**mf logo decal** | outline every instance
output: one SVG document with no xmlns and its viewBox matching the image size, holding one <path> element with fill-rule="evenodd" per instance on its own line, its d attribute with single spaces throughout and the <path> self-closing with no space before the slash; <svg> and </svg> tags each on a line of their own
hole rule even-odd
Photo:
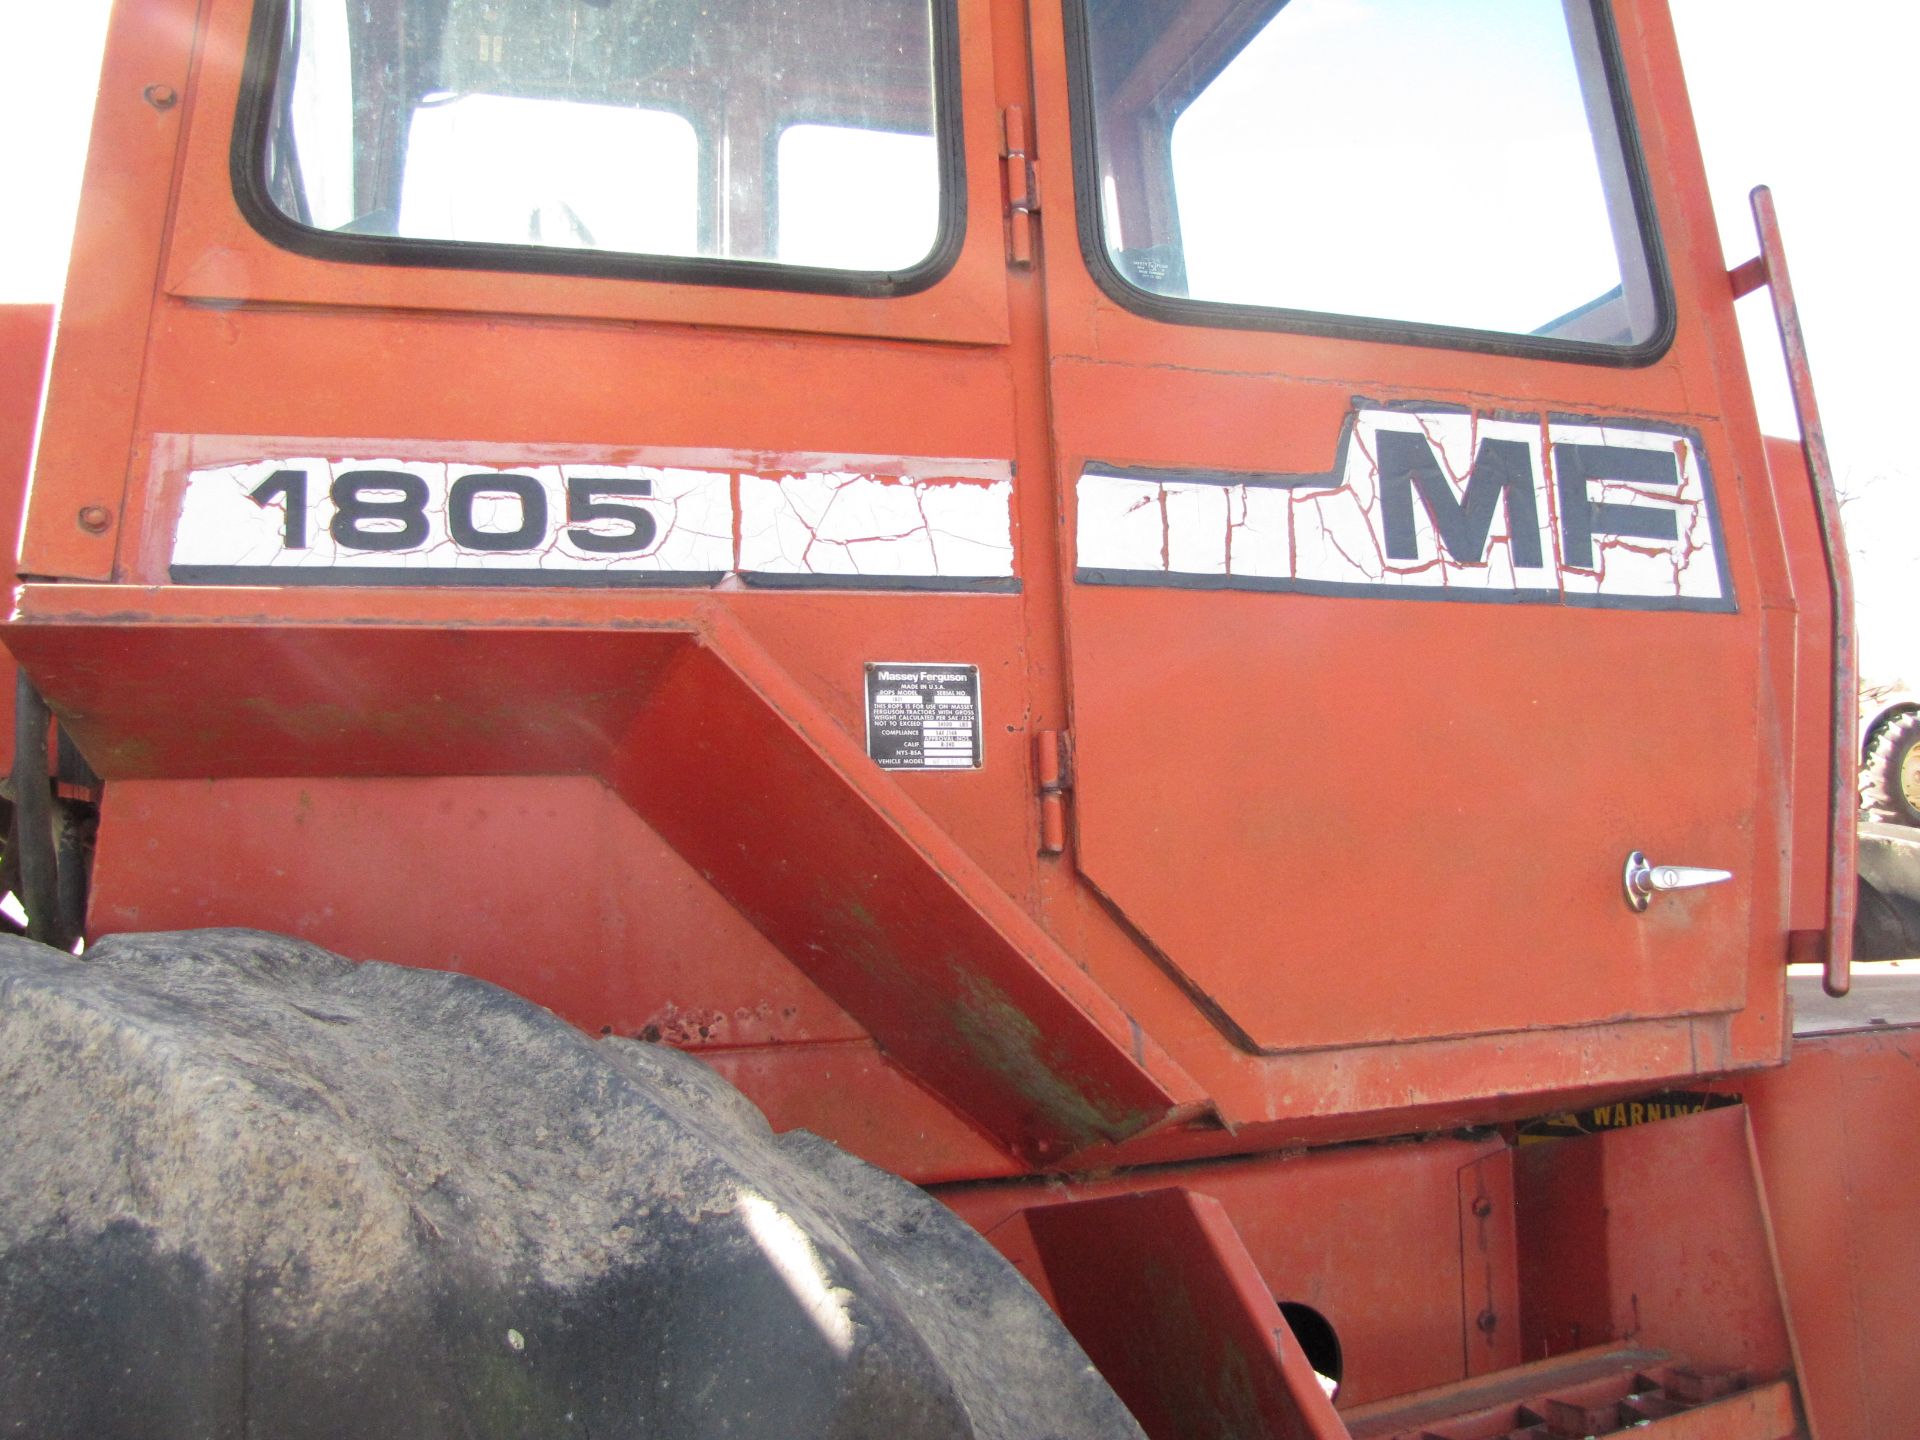
<svg viewBox="0 0 1920 1440">
<path fill-rule="evenodd" d="M 1334 470 L 1324 475 L 1224 474 L 1087 465 L 1078 481 L 1077 577 L 1082 583 L 1185 586 L 1650 609 L 1734 610 L 1714 491 L 1699 440 L 1692 432 L 1632 420 L 1477 415 L 1443 409 L 1362 408 L 1350 417 Z"/>
</svg>

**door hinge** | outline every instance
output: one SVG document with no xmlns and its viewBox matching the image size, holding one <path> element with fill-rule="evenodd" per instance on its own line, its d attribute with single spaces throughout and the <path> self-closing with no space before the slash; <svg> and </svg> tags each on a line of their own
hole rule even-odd
<svg viewBox="0 0 1920 1440">
<path fill-rule="evenodd" d="M 1072 766 L 1070 736 L 1066 731 L 1045 730 L 1036 732 L 1034 742 L 1034 770 L 1039 800 L 1040 826 L 1039 854 L 1051 856 L 1063 854 L 1066 847 L 1066 796 L 1072 787 Z"/>
<path fill-rule="evenodd" d="M 1007 238 L 1009 263 L 1016 268 L 1029 268 L 1033 265 L 1036 221 L 1040 208 L 1037 172 L 1029 147 L 1027 121 L 1022 106 L 1007 106 L 1003 112 L 1003 163 L 1007 202 L 1008 226 Z"/>
</svg>

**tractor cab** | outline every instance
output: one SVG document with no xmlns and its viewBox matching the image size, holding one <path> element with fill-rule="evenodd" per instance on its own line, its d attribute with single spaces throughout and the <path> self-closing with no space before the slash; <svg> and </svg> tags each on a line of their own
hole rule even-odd
<svg viewBox="0 0 1920 1440">
<path fill-rule="evenodd" d="M 91 867 L 46 845 L 34 873 L 84 911 L 88 962 L 36 950 L 14 968 L 63 1032 L 16 1069 L 57 1200 L 21 1221 L 51 1248 L 21 1333 L 134 1282 L 261 1320 L 276 1339 L 159 1318 L 140 1332 L 238 1350 L 150 1353 L 136 1379 L 211 1376 L 295 1407 L 313 1434 L 356 1428 L 331 1403 L 426 1395 L 457 1415 L 565 1416 L 590 1391 L 616 1433 L 1128 1436 L 1224 1435 L 1803 1434 L 1796 1350 L 1753 1132 L 1721 1092 L 1788 1056 L 1787 962 L 1819 959 L 1844 989 L 1854 880 L 1851 605 L 1803 355 L 1788 323 L 1806 463 L 1758 434 L 1733 301 L 1764 283 L 1790 323 L 1792 293 L 1764 204 L 1761 259 L 1727 269 L 1663 4 L 1640 0 L 122 0 L 111 28 L 68 294 L 59 316 L 6 643 L 25 675 L 13 793 L 99 805 Z M 419 1281 L 381 1311 L 360 1276 L 281 1259 L 233 1185 L 149 1186 L 140 1137 L 193 1134 L 198 1176 L 273 1177 L 258 1200 L 314 1221 L 323 1254 Z M 81 787 L 48 772 L 41 699 L 90 768 Z M 112 1048 L 134 1068 L 111 1085 L 62 1058 Z M 1793 1212 L 1802 1256 L 1829 1257 L 1814 1203 Z M 1607 1133 L 1521 1144 L 1542 1115 Z M 118 1095 L 171 1097 L 173 1120 L 145 1123 Z M 121 1217 L 215 1191 L 133 1234 Z"/>
<path fill-rule="evenodd" d="M 215 780 L 101 824 L 95 926 L 225 916 L 432 964 L 441 950 L 593 1028 L 641 1031 L 669 1006 L 792 1014 L 759 1032 L 772 1107 L 825 1104 L 782 1043 L 819 1033 L 873 1045 L 952 1112 L 901 1169 L 962 1173 L 1002 1147 L 1037 1160 L 1156 1133 L 1177 1151 L 1240 1133 L 1343 1135 L 1584 1088 L 1771 1064 L 1782 1055 L 1785 955 L 1819 955 L 1830 922 L 1828 591 L 1808 487 L 1769 468 L 1746 394 L 1737 330 L 1665 18 L 1656 5 L 1077 0 L 1027 10 L 986 0 L 403 0 L 213 0 L 195 31 L 158 0 L 110 41 L 99 156 L 75 258 L 89 294 L 64 315 L 23 552 L 16 649 L 116 791 Z M 764 952 L 752 983 L 718 953 L 670 997 L 637 937 L 615 988 L 536 963 L 500 930 L 387 939 L 382 905 L 311 905 L 302 885 L 372 896 L 383 843 L 334 843 L 285 891 L 218 874 L 182 888 L 135 861 L 218 790 L 317 773 L 332 782 L 593 776 L 658 845 L 657 867 L 691 866 L 701 907 L 747 918 Z M 257 848 L 310 850 L 296 815 L 265 795 L 239 806 Z M 143 684 L 190 681 L 180 712 L 156 727 Z M 561 850 L 518 860 L 537 898 Z M 585 934 L 535 897 L 536 934 Z"/>
</svg>

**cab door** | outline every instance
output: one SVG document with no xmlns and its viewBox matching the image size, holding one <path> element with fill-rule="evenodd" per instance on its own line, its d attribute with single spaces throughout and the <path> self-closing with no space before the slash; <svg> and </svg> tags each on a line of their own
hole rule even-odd
<svg viewBox="0 0 1920 1440">
<path fill-rule="evenodd" d="M 1656 136 L 1636 125 L 1632 100 L 1671 78 L 1646 65 L 1639 6 L 1504 0 L 1466 6 L 1328 0 L 1069 0 L 1036 7 L 1039 145 L 1052 167 L 1045 252 L 1052 417 L 1062 503 L 1080 870 L 1225 1033 L 1246 1049 L 1281 1052 L 1740 1010 L 1755 952 L 1780 944 L 1777 823 L 1760 798 L 1778 790 L 1748 523 L 1697 288 L 1724 271 L 1685 264 L 1694 246 Z M 1725 874 L 1647 898 L 1628 879 L 1632 858 Z M 1071 155 L 1077 225 L 1065 224 L 1059 158 Z"/>
</svg>

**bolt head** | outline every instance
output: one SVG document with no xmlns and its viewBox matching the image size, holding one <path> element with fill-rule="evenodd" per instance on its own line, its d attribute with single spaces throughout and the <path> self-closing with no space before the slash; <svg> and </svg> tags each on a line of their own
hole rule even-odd
<svg viewBox="0 0 1920 1440">
<path fill-rule="evenodd" d="M 155 110 L 166 111 L 178 103 L 178 93 L 171 85 L 157 83 L 147 86 L 143 91 L 143 97 Z"/>
</svg>

